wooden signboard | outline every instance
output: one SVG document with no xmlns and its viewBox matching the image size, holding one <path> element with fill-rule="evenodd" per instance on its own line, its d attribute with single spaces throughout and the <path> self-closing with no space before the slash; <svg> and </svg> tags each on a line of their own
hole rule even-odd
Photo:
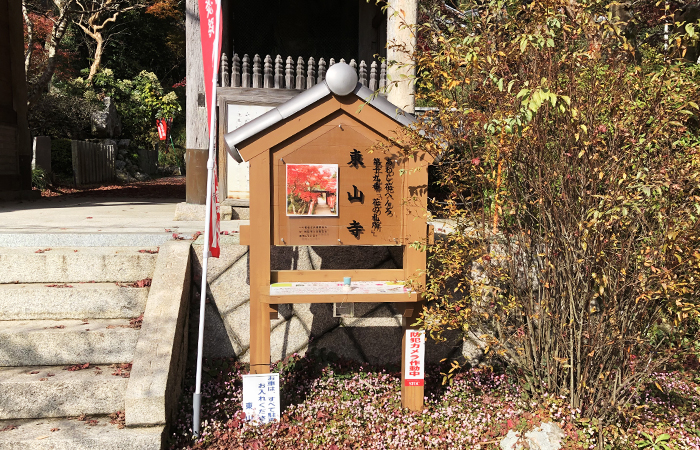
<svg viewBox="0 0 700 450">
<path fill-rule="evenodd" d="M 392 137 L 401 124 L 354 94 L 340 95 L 331 93 L 294 115 L 276 123 L 237 144 L 236 148 L 244 160 L 250 162 L 250 226 L 241 226 L 241 243 L 250 246 L 250 357 L 251 373 L 268 373 L 270 363 L 270 319 L 276 317 L 276 305 L 290 303 L 395 302 L 403 314 L 403 329 L 409 328 L 419 314 L 422 303 L 420 295 L 405 288 L 402 282 L 419 274 L 418 281 L 425 282 L 426 254 L 408 246 L 414 241 L 426 241 L 428 234 L 426 223 L 427 157 L 402 157 L 399 148 L 391 147 L 385 151 L 371 151 L 374 144 Z M 270 245 L 281 246 L 403 246 L 403 269 L 283 271 L 272 271 L 270 264 Z M 404 373 L 402 368 L 402 397 L 404 406 L 418 411 L 423 405 L 423 386 L 404 386 Z M 355 286 L 347 293 L 340 285 L 345 277 L 351 277 Z"/>
</svg>

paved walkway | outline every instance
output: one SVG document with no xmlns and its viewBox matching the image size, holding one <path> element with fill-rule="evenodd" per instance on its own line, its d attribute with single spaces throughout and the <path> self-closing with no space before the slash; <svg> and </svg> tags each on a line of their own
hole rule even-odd
<svg viewBox="0 0 700 450">
<path fill-rule="evenodd" d="M 195 233 L 204 231 L 204 221 L 174 221 L 176 204 L 184 201 L 179 199 L 148 198 L 128 199 L 91 197 L 87 198 L 75 198 L 51 197 L 33 201 L 0 202 L 0 246 L 61 245 L 76 245 L 80 242 L 94 241 L 94 245 L 128 245 L 130 238 L 137 241 L 139 245 L 146 245 L 148 240 L 155 242 L 171 239 L 174 234 L 187 238 Z M 232 233 L 236 232 L 243 221 L 221 221 L 221 231 Z"/>
</svg>

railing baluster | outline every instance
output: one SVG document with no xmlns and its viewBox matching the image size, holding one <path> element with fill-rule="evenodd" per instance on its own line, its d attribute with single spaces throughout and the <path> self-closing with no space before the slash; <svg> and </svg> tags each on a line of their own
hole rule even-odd
<svg viewBox="0 0 700 450">
<path fill-rule="evenodd" d="M 375 91 L 376 91 L 378 86 L 377 73 L 377 65 L 376 61 L 371 62 L 370 75 L 369 84 L 368 86 L 370 90 Z"/>
<path fill-rule="evenodd" d="M 229 87 L 229 75 L 228 58 L 226 53 L 222 53 L 221 59 L 221 63 L 220 78 L 221 76 L 220 85 L 223 87 Z"/>
<path fill-rule="evenodd" d="M 273 88 L 274 86 L 273 72 L 272 59 L 270 55 L 266 55 L 264 62 L 264 88 L 268 89 L 269 88 Z"/>
<path fill-rule="evenodd" d="M 274 85 L 274 89 L 280 89 L 284 88 L 283 64 L 282 57 L 278 54 L 275 59 Z"/>
<path fill-rule="evenodd" d="M 379 89 L 380 93 L 385 94 L 386 94 L 386 86 L 387 82 L 386 69 L 386 62 L 382 61 L 381 66 L 380 72 Z"/>
<path fill-rule="evenodd" d="M 326 71 L 326 63 L 324 59 L 325 58 L 320 58 L 318 71 L 317 84 L 321 84 L 325 79 Z"/>
<path fill-rule="evenodd" d="M 297 60 L 296 73 L 296 90 L 306 90 L 306 81 L 304 75 L 304 61 L 300 55 Z"/>
<path fill-rule="evenodd" d="M 359 70 L 359 82 L 365 87 L 369 86 L 368 85 L 367 78 L 367 69 L 366 64 L 364 60 L 363 59 L 360 63 Z"/>
<path fill-rule="evenodd" d="M 293 59 L 289 55 L 286 60 L 285 75 L 285 87 L 288 89 L 294 89 L 295 87 L 294 77 L 293 70 Z"/>
<path fill-rule="evenodd" d="M 240 63 L 240 59 L 238 55 L 234 54 L 232 61 L 232 66 L 231 87 L 241 87 L 241 80 Z"/>
<path fill-rule="evenodd" d="M 242 88 L 248 88 L 252 87 L 251 73 L 250 68 L 250 59 L 248 54 L 244 54 L 242 65 Z"/>
<path fill-rule="evenodd" d="M 252 88 L 261 88 L 263 87 L 262 62 L 261 58 L 260 58 L 259 54 L 256 54 L 253 59 L 253 81 Z"/>
<path fill-rule="evenodd" d="M 306 82 L 307 86 L 307 89 L 312 87 L 316 84 L 315 73 L 315 61 L 313 57 L 310 57 L 308 61 L 307 70 L 307 78 Z"/>
</svg>

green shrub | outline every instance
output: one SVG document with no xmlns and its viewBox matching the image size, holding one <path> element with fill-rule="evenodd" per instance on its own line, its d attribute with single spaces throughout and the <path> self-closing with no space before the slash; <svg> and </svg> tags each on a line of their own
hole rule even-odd
<svg viewBox="0 0 700 450">
<path fill-rule="evenodd" d="M 44 169 L 40 168 L 32 169 L 32 187 L 41 190 L 45 190 L 49 185 L 49 177 L 47 173 Z"/>
<path fill-rule="evenodd" d="M 51 164 L 52 170 L 57 176 L 65 178 L 73 178 L 72 154 L 71 139 L 52 139 L 51 144 Z"/>
</svg>

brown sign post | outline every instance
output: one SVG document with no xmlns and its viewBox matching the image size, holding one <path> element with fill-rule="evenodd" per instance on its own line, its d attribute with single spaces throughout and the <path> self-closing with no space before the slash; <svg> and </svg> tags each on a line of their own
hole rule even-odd
<svg viewBox="0 0 700 450">
<path fill-rule="evenodd" d="M 429 234 L 426 222 L 428 156 L 403 157 L 399 148 L 391 145 L 384 150 L 370 151 L 377 142 L 388 140 L 401 125 L 411 125 L 414 119 L 357 82 L 357 75 L 349 66 L 340 62 L 329 69 L 326 80 L 224 137 L 227 147 L 234 160 L 250 162 L 250 226 L 241 226 L 241 244 L 250 245 L 250 373 L 268 373 L 270 363 L 270 319 L 276 317 L 278 304 L 297 303 L 394 302 L 403 313 L 403 329 L 411 328 L 422 307 L 421 296 L 404 288 L 402 281 L 412 278 L 425 283 L 426 254 L 410 246 L 415 241 L 425 242 Z M 271 271 L 271 246 L 403 246 L 403 269 Z M 402 348 L 402 404 L 413 411 L 423 408 L 423 386 L 404 386 L 405 356 Z M 351 277 L 353 285 L 350 289 L 341 287 L 345 277 Z"/>
</svg>

